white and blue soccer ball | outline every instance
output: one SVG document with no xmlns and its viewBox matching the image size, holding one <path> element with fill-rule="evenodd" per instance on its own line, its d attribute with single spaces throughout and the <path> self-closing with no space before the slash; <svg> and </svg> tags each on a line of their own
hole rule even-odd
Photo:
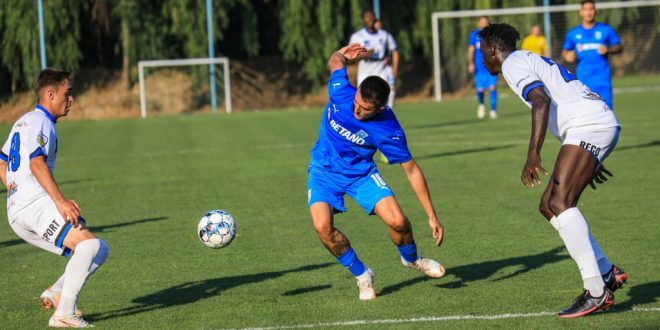
<svg viewBox="0 0 660 330">
<path fill-rule="evenodd" d="M 236 222 L 230 213 L 222 210 L 212 210 L 205 214 L 201 219 L 198 225 L 198 236 L 200 240 L 205 246 L 216 249 L 225 247 L 231 243 L 236 235 Z"/>
</svg>

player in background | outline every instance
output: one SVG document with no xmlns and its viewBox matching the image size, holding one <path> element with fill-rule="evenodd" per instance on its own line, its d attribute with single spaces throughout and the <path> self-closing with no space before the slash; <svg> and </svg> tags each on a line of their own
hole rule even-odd
<svg viewBox="0 0 660 330">
<path fill-rule="evenodd" d="M 388 83 L 378 76 L 371 76 L 364 79 L 357 89 L 349 83 L 345 64 L 370 55 L 367 49 L 359 44 L 349 44 L 331 55 L 328 63 L 331 74 L 328 84 L 329 100 L 322 115 L 318 139 L 311 151 L 311 160 L 308 169 L 308 201 L 314 229 L 324 246 L 356 277 L 361 301 L 375 299 L 376 295 L 373 286 L 374 272 L 361 262 L 346 236 L 334 226 L 334 214 L 346 211 L 344 204 L 344 195 L 348 194 L 360 205 L 367 214 L 377 214 L 388 227 L 391 240 L 397 246 L 403 266 L 421 271 L 429 277 L 439 278 L 446 272 L 440 263 L 418 255 L 411 224 L 402 211 L 393 193 L 379 173 L 372 157 L 377 149 L 384 153 L 392 164 L 400 164 L 426 215 L 436 245 L 441 245 L 444 229 L 438 220 L 433 206 L 424 174 L 409 152 L 404 132 L 390 107 L 386 106 L 389 89 Z"/>
<path fill-rule="evenodd" d="M 59 118 L 67 115 L 73 102 L 72 91 L 72 75 L 68 72 L 57 69 L 48 68 L 40 72 L 35 83 L 35 89 L 38 99 L 34 110 L 27 113 L 16 121 L 0 154 L 0 177 L 7 188 L 7 213 L 10 226 L 18 236 L 28 243 L 52 253 L 70 258 L 62 276 L 40 296 L 43 306 L 47 308 L 54 307 L 55 311 L 48 323 L 50 327 L 91 327 L 89 323 L 84 320 L 76 306 L 77 297 L 88 277 L 107 259 L 108 247 L 104 240 L 95 237 L 87 228 L 79 206 L 74 200 L 68 199 L 63 195 L 53 177 L 53 172 L 57 155 L 58 145 L 56 122 Z"/>
<path fill-rule="evenodd" d="M 468 68 L 468 72 L 474 75 L 474 82 L 477 95 L 478 105 L 477 115 L 479 119 L 485 118 L 484 94 L 485 90 L 489 89 L 490 109 L 490 119 L 497 119 L 497 101 L 498 97 L 497 88 L 497 75 L 491 75 L 483 64 L 482 56 L 480 51 L 480 39 L 478 34 L 480 30 L 489 25 L 489 19 L 485 16 L 480 16 L 477 22 L 477 28 L 472 31 L 469 36 L 467 55 Z"/>
<path fill-rule="evenodd" d="M 599 96 L 593 93 L 571 73 L 558 63 L 527 51 L 516 51 L 516 42 L 519 38 L 518 30 L 506 24 L 492 24 L 480 32 L 484 62 L 489 71 L 495 74 L 501 73 L 512 90 L 531 108 L 532 120 L 532 129 L 527 158 L 521 174 L 521 181 L 527 188 L 542 184 L 537 171 L 548 174 L 541 164 L 541 150 L 547 128 L 562 142 L 551 177 L 541 198 L 539 209 L 542 214 L 558 232 L 570 255 L 577 264 L 582 277 L 584 290 L 573 304 L 557 315 L 563 318 L 573 318 L 608 308 L 614 304 L 613 292 L 625 283 L 628 275 L 610 262 L 591 235 L 586 221 L 577 205 L 578 199 L 588 183 L 595 189 L 595 183 L 601 183 L 607 180 L 605 174 L 612 175 L 603 166 L 603 162 L 614 149 L 618 141 L 620 126 L 614 113 Z"/>
<path fill-rule="evenodd" d="M 372 9 L 365 9 L 362 13 L 362 19 L 364 28 L 352 34 L 349 44 L 358 43 L 369 50 L 366 56 L 358 62 L 357 84 L 359 85 L 366 78 L 373 75 L 381 77 L 387 82 L 390 87 L 390 94 L 387 101 L 388 107 L 393 108 L 396 91 L 396 80 L 398 75 L 399 55 L 396 42 L 391 34 L 384 30 L 375 28 L 376 18 Z"/>
<path fill-rule="evenodd" d="M 526 50 L 541 56 L 549 57 L 549 51 L 547 47 L 547 41 L 545 37 L 541 33 L 539 25 L 533 25 L 530 31 L 530 34 L 524 38 L 521 45 L 521 49 Z"/>
<path fill-rule="evenodd" d="M 609 25 L 596 21 L 596 6 L 594 0 L 582 0 L 579 14 L 582 19 L 582 24 L 568 31 L 564 42 L 562 55 L 565 61 L 570 62 L 577 60 L 577 77 L 593 91 L 602 97 L 611 109 L 613 109 L 613 97 L 611 79 L 611 71 L 608 59 L 608 55 L 620 53 L 623 49 L 619 37 L 614 29 Z"/>
</svg>

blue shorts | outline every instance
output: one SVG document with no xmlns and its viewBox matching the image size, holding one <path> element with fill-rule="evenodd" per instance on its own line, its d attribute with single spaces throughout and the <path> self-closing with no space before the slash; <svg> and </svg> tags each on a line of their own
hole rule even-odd
<svg viewBox="0 0 660 330">
<path fill-rule="evenodd" d="M 330 205 L 335 213 L 345 212 L 344 201 L 344 195 L 347 194 L 359 204 L 367 214 L 372 215 L 376 205 L 383 197 L 394 196 L 394 194 L 380 175 L 376 167 L 366 175 L 362 176 L 349 176 L 338 173 L 328 171 L 321 168 L 310 166 L 308 170 L 309 175 L 308 180 L 308 205 L 310 206 L 317 202 L 324 202 Z"/>
<path fill-rule="evenodd" d="M 474 78 L 475 84 L 475 88 L 478 90 L 482 90 L 487 89 L 492 86 L 496 86 L 498 77 L 497 75 L 492 75 L 488 72 L 484 72 L 476 72 Z"/>
</svg>

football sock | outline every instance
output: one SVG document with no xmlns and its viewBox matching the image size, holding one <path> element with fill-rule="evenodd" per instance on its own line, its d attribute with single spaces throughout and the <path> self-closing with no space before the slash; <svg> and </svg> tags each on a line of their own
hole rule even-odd
<svg viewBox="0 0 660 330">
<path fill-rule="evenodd" d="M 497 105 L 498 95 L 497 90 L 491 90 L 490 93 L 490 107 L 491 111 L 496 111 L 497 107 Z"/>
<path fill-rule="evenodd" d="M 340 263 L 352 273 L 356 277 L 363 274 L 365 270 L 365 266 L 358 258 L 354 250 L 350 246 L 349 249 L 342 255 L 337 258 Z"/>
<path fill-rule="evenodd" d="M 414 241 L 410 243 L 411 244 L 397 246 L 398 249 L 402 258 L 406 261 L 410 263 L 415 263 L 418 259 L 417 250 L 415 242 Z"/>
<path fill-rule="evenodd" d="M 75 310 L 75 303 L 78 295 L 90 273 L 92 264 L 97 255 L 100 250 L 102 240 L 96 239 L 88 239 L 77 244 L 75 251 L 67 264 L 64 275 L 65 279 L 63 285 L 59 304 L 55 314 L 61 316 L 73 315 Z M 107 255 L 107 245 L 106 247 L 106 257 Z"/>
<path fill-rule="evenodd" d="M 483 104 L 484 102 L 484 92 L 482 91 L 477 91 L 477 99 L 479 103 L 479 104 Z"/>
<path fill-rule="evenodd" d="M 589 237 L 589 231 L 587 223 L 577 207 L 573 207 L 566 210 L 556 217 L 558 225 L 558 231 L 570 255 L 578 266 L 583 280 L 584 288 L 590 291 L 592 296 L 597 297 L 602 296 L 604 284 Z"/>
<path fill-rule="evenodd" d="M 608 259 L 602 251 L 598 244 L 591 233 L 589 233 L 589 237 L 591 242 L 601 275 L 605 275 L 610 271 L 612 267 L 612 263 Z"/>
<path fill-rule="evenodd" d="M 390 90 L 390 93 L 388 97 L 387 105 L 391 108 L 393 109 L 396 92 L 395 90 Z"/>
<path fill-rule="evenodd" d="M 99 250 L 90 267 L 88 276 L 94 273 L 98 267 L 100 267 L 105 261 L 108 255 L 108 247 L 105 241 L 99 238 L 100 246 Z M 65 277 L 64 273 L 49 289 L 50 291 L 57 292 L 61 292 L 64 283 Z"/>
<path fill-rule="evenodd" d="M 57 292 L 61 292 L 65 277 L 65 276 L 63 273 L 58 280 L 49 288 L 50 291 Z"/>
</svg>

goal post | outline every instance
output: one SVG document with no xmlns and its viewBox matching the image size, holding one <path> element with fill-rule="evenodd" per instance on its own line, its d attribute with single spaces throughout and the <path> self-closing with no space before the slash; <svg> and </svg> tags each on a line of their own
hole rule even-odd
<svg viewBox="0 0 660 330">
<path fill-rule="evenodd" d="M 223 67 L 223 72 L 225 104 L 225 110 L 227 114 L 232 112 L 230 78 L 229 59 L 225 57 L 221 57 L 217 58 L 201 58 L 179 59 L 153 60 L 138 61 L 139 79 L 140 101 L 141 115 L 142 119 L 147 117 L 147 99 L 145 83 L 145 76 L 144 72 L 146 68 L 155 67 L 173 67 L 182 66 L 205 65 L 214 65 L 221 64 Z"/>
<path fill-rule="evenodd" d="M 562 5 L 473 10 L 433 12 L 431 16 L 432 24 L 433 52 L 434 80 L 434 96 L 436 101 L 441 101 L 443 89 L 442 83 L 443 73 L 447 75 L 450 68 L 455 76 L 459 70 L 466 72 L 465 68 L 466 56 L 459 57 L 466 54 L 467 44 L 462 42 L 454 42 L 450 55 L 443 57 L 441 37 L 443 33 L 442 29 L 450 27 L 452 31 L 447 31 L 443 34 L 452 38 L 464 38 L 466 42 L 470 30 L 475 28 L 474 19 L 480 16 L 488 16 L 492 22 L 499 22 L 502 17 L 510 18 L 516 15 L 531 15 L 526 21 L 534 20 L 539 26 L 545 26 L 544 34 L 555 51 L 563 45 L 563 35 L 557 35 L 561 32 L 565 33 L 568 28 L 579 24 L 575 18 L 555 17 L 550 18 L 550 14 L 564 14 L 568 12 L 574 12 L 577 18 L 577 12 L 580 8 L 580 3 Z M 598 2 L 596 7 L 599 11 L 643 7 L 656 7 L 660 13 L 660 0 L 634 0 L 626 1 Z M 460 19 L 469 18 L 473 19 L 469 24 L 462 22 L 455 22 L 451 26 L 442 23 L 449 19 Z M 654 37 L 659 33 L 656 29 L 657 20 L 647 27 L 652 32 Z M 528 30 L 522 30 L 523 26 L 515 26 L 520 30 L 522 38 Z M 624 43 L 624 51 L 635 51 Z M 452 61 L 443 67 L 442 59 Z M 545 21 L 543 15 L 552 21 L 552 25 Z M 563 31 L 556 31 L 560 27 Z M 465 82 L 464 78 L 459 80 Z M 523 27 L 527 29 L 528 25 Z M 629 28 L 636 31 L 637 29 Z"/>
</svg>

